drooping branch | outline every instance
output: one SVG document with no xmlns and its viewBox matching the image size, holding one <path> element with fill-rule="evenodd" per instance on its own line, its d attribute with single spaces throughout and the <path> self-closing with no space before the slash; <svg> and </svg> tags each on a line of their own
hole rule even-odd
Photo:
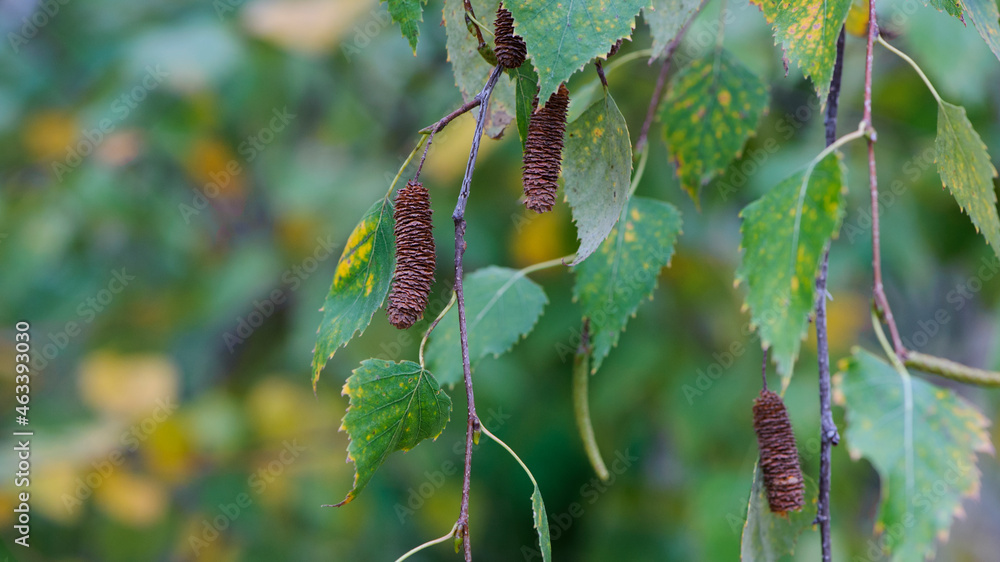
<svg viewBox="0 0 1000 562">
<path fill-rule="evenodd" d="M 673 55 L 691 25 L 708 2 L 703 0 L 699 6 L 682 26 L 675 36 L 666 47 L 664 51 L 663 61 L 658 79 L 649 103 L 645 120 L 635 146 L 635 153 L 640 153 L 648 140 L 648 134 L 650 129 L 666 83 L 666 78 L 670 71 Z"/>
<path fill-rule="evenodd" d="M 827 288 L 829 257 L 829 247 L 827 247 L 823 258 L 819 275 L 816 282 L 816 291 L 817 297 L 815 319 L 817 342 L 819 396 L 821 420 L 821 439 L 819 489 L 816 522 L 820 526 L 821 540 L 822 562 L 832 562 L 832 550 L 830 504 L 832 446 L 839 444 L 840 436 L 832 416 L 830 366 L 827 326 Z M 837 44 L 837 54 L 828 96 L 824 122 L 827 146 L 833 145 L 837 138 L 837 121 L 843 62 L 845 33 L 842 27 Z"/>
<path fill-rule="evenodd" d="M 877 136 L 872 123 L 872 83 L 874 44 L 878 36 L 875 1 L 871 0 L 869 8 L 869 26 L 867 42 L 864 95 L 864 111 L 862 125 L 866 132 L 868 147 L 869 175 L 872 219 L 872 238 L 873 254 L 872 258 L 874 282 L 873 287 L 873 297 L 876 309 L 884 322 L 888 325 L 895 353 L 901 359 L 905 357 L 905 349 L 901 340 L 897 326 L 885 293 L 881 265 L 880 230 L 878 191 L 875 151 Z"/>
<path fill-rule="evenodd" d="M 458 310 L 461 351 L 468 407 L 464 476 L 460 514 L 456 524 L 456 537 L 463 542 L 466 562 L 471 562 L 472 558 L 468 516 L 469 497 L 471 486 L 471 465 L 473 448 L 480 432 L 480 422 L 476 413 L 469 350 L 463 282 L 464 275 L 463 260 L 466 247 L 465 237 L 466 227 L 465 213 L 470 193 L 472 177 L 484 128 L 490 97 L 502 71 L 502 67 L 498 65 L 494 69 L 482 91 L 476 96 L 481 106 L 468 161 L 457 203 L 452 217 L 455 225 L 455 292 Z"/>
</svg>

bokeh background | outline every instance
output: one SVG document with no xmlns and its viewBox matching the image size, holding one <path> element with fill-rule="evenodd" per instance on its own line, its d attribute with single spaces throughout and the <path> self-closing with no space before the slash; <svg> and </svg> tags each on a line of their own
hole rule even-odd
<svg viewBox="0 0 1000 562">
<path fill-rule="evenodd" d="M 416 57 L 377 0 L 146 0 L 0 0 L 0 337 L 1 437 L 0 534 L 9 546 L 13 538 L 13 324 L 30 321 L 36 356 L 32 386 L 31 550 L 12 547 L 21 561 L 248 560 L 391 561 L 413 546 L 446 533 L 457 517 L 461 478 L 450 472 L 462 459 L 464 393 L 455 391 L 453 422 L 438 440 L 390 457 L 358 500 L 340 510 L 319 507 L 340 500 L 352 485 L 353 467 L 345 462 L 347 437 L 337 431 L 346 407 L 340 386 L 360 360 L 374 356 L 415 359 L 420 330 L 398 333 L 379 312 L 367 332 L 330 360 L 314 397 L 308 370 L 322 303 L 345 239 L 369 205 L 382 195 L 422 128 L 461 103 L 446 56 L 439 0 L 428 2 Z M 580 324 L 568 270 L 534 273 L 551 300 L 535 332 L 506 356 L 481 362 L 476 371 L 479 412 L 533 469 L 548 504 L 556 560 L 735 560 L 756 452 L 750 407 L 759 387 L 760 354 L 732 278 L 739 259 L 739 210 L 818 153 L 823 143 L 821 116 L 810 85 L 794 67 L 787 73 L 758 9 L 732 1 L 724 43 L 771 84 L 771 108 L 741 161 L 705 189 L 700 212 L 677 185 L 657 128 L 640 194 L 671 201 L 684 212 L 684 233 L 653 301 L 644 305 L 591 384 L 593 414 L 604 455 L 638 457 L 610 486 L 595 488 L 571 417 L 569 347 Z M 880 182 L 899 189 L 884 211 L 883 242 L 888 290 L 903 333 L 918 348 L 984 367 L 1000 368 L 999 279 L 980 272 L 996 258 L 942 186 L 932 161 L 937 107 L 916 74 L 882 49 L 876 54 L 875 108 Z M 520 147 L 513 127 L 501 141 L 484 140 L 469 210 L 469 269 L 495 264 L 520 267 L 574 252 L 575 235 L 566 205 L 535 219 L 520 206 Z M 896 42 L 920 61 L 946 100 L 963 105 L 996 160 L 1000 154 L 1000 64 L 972 28 L 913 1 L 879 3 L 883 21 L 902 35 Z M 845 227 L 831 254 L 830 337 L 834 361 L 859 343 L 875 350 L 869 326 L 870 244 L 862 143 L 847 148 L 851 193 Z M 475 455 L 471 520 L 477 561 L 519 560 L 534 543 L 527 478 L 504 452 L 486 443 Z M 878 499 L 878 478 L 866 461 L 853 462 L 842 445 L 834 451 L 833 517 L 837 559 L 866 556 Z M 423 175 L 436 211 L 441 290 L 445 288 L 452 251 L 450 216 L 468 153 L 474 120 L 468 114 L 436 137 Z M 982 499 L 967 504 L 938 560 L 994 560 L 1000 549 L 1000 471 L 995 457 L 981 457 Z M 787 398 L 807 473 L 816 475 L 819 427 L 814 338 L 810 335 Z M 642 60 L 628 63 L 610 75 L 611 90 L 636 135 L 659 69 Z M 851 36 L 848 41 L 840 131 L 851 131 L 860 118 L 863 42 Z M 720 7 L 713 2 L 693 27 L 678 56 L 687 59 L 714 43 Z M 1000 395 L 963 387 L 959 391 L 995 420 Z M 818 534 L 809 531 L 797 551 L 800 560 L 818 559 Z M 619 56 L 650 47 L 643 23 Z M 570 81 L 571 92 L 597 79 L 590 68 Z M 456 560 L 447 545 L 415 559 Z M 711 368 L 723 374 L 704 389 L 698 378 Z M 950 317 L 942 326 L 930 323 L 941 309 Z M 730 359 L 724 354 L 736 343 L 747 350 Z"/>
</svg>

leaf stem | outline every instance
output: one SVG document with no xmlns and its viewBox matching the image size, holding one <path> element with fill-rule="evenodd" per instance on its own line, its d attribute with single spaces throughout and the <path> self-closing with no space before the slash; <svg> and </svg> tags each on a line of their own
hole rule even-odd
<svg viewBox="0 0 1000 562">
<path fill-rule="evenodd" d="M 452 218 L 455 226 L 455 291 L 458 308 L 459 326 L 464 379 L 467 397 L 467 430 L 463 485 L 459 519 L 456 523 L 456 536 L 464 545 L 466 562 L 472 562 L 468 507 L 471 484 L 471 465 L 473 448 L 481 429 L 480 421 L 476 413 L 470 360 L 463 281 L 464 273 L 463 259 L 466 248 L 465 234 L 466 228 L 465 212 L 470 194 L 472 177 L 485 124 L 485 120 L 491 95 L 502 72 L 502 66 L 498 65 L 494 69 L 481 92 L 476 96 L 481 105 L 467 165 L 461 188 Z"/>
<path fill-rule="evenodd" d="M 596 439 L 589 407 L 590 348 L 589 341 L 589 319 L 584 319 L 580 346 L 574 358 L 573 377 L 573 394 L 574 415 L 587 457 L 601 481 L 606 482 L 610 479 L 610 474 L 604 462 Z"/>
<path fill-rule="evenodd" d="M 419 356 L 419 362 L 422 368 L 425 368 L 424 352 L 429 337 L 433 331 L 451 308 L 452 308 L 456 301 L 456 293 L 452 292 L 451 298 L 446 306 L 428 328 L 423 337 L 420 344 L 418 358 Z"/>
<path fill-rule="evenodd" d="M 633 175 L 628 194 L 629 199 L 633 196 L 644 174 L 649 154 L 649 147 L 646 143 L 642 149 L 639 162 Z"/>
<path fill-rule="evenodd" d="M 412 549 L 396 560 L 396 562 L 401 562 L 415 554 L 432 546 L 443 543 L 455 536 L 457 529 L 457 525 L 455 525 L 448 534 L 444 536 L 425 543 Z"/>
<path fill-rule="evenodd" d="M 515 459 L 525 472 L 534 486 L 537 488 L 538 484 L 533 475 L 526 465 L 518 455 L 504 442 L 487 429 L 485 426 L 481 426 L 481 431 L 487 436 L 498 444 L 503 448 Z"/>
<path fill-rule="evenodd" d="M 939 105 L 944 102 L 934 87 L 929 79 L 917 63 L 910 57 L 886 41 L 880 36 L 876 39 L 881 45 L 898 56 L 911 65 L 927 86 Z"/>
<path fill-rule="evenodd" d="M 421 148 L 422 148 L 427 137 L 426 133 L 421 132 L 421 138 L 401 166 L 391 183 L 385 197 L 388 199 L 391 195 L 396 184 Z M 421 160 L 421 168 L 423 163 L 423 157 Z M 426 149 L 423 155 L 426 156 Z M 419 170 L 417 174 L 419 176 Z"/>
</svg>

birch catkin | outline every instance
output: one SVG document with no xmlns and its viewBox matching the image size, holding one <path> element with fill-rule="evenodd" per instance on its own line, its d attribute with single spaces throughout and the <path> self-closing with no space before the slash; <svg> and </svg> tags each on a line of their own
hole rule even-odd
<svg viewBox="0 0 1000 562">
<path fill-rule="evenodd" d="M 399 190 L 395 202 L 396 269 L 387 309 L 390 323 L 400 329 L 407 329 L 423 317 L 434 278 L 436 259 L 432 228 L 432 215 L 429 192 L 419 181 L 409 181 L 405 187 Z"/>
<path fill-rule="evenodd" d="M 527 207 L 538 213 L 548 212 L 554 205 L 558 186 L 566 126 L 566 118 L 569 101 L 569 93 L 564 84 L 559 86 L 558 91 L 552 94 L 545 106 L 533 112 L 529 124 L 523 160 L 523 186 Z"/>
<path fill-rule="evenodd" d="M 763 390 L 756 399 L 753 407 L 754 427 L 760 451 L 760 469 L 763 475 L 771 511 L 778 514 L 801 510 L 804 505 L 804 481 L 801 472 L 794 434 L 787 412 L 780 396 L 771 391 Z"/>
<path fill-rule="evenodd" d="M 495 52 L 498 62 L 506 68 L 511 69 L 519 67 L 524 63 L 527 53 L 526 44 L 520 36 L 514 34 L 514 22 L 512 14 L 501 3 L 498 8 L 494 24 L 495 30 Z"/>
</svg>

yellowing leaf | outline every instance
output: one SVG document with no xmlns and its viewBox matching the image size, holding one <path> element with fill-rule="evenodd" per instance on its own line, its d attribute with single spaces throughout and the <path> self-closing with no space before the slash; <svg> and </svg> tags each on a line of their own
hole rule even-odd
<svg viewBox="0 0 1000 562">
<path fill-rule="evenodd" d="M 334 278 L 323 308 L 324 316 L 319 328 L 312 366 L 312 382 L 315 389 L 321 371 L 330 357 L 356 334 L 367 328 L 375 311 L 380 308 L 388 292 L 395 267 L 395 241 L 393 231 L 393 204 L 386 198 L 374 204 L 351 234 L 338 263 Z"/>
<path fill-rule="evenodd" d="M 515 18 L 515 32 L 525 39 L 528 51 L 540 80 L 539 100 L 545 100 L 576 72 L 597 56 L 605 56 L 616 41 L 631 34 L 636 16 L 642 8 L 649 4 L 649 0 L 506 0 L 504 4 Z"/>
<path fill-rule="evenodd" d="M 987 430 L 989 421 L 971 405 L 952 391 L 910 376 L 905 370 L 898 372 L 888 364 L 864 350 L 855 349 L 852 357 L 841 363 L 840 371 L 834 379 L 835 397 L 846 410 L 846 440 L 851 457 L 868 459 L 879 474 L 882 489 L 876 531 L 881 537 L 871 543 L 881 545 L 894 562 L 922 561 L 933 557 L 937 540 L 946 540 L 955 515 L 962 512 L 962 499 L 978 497 L 981 483 L 976 453 L 994 453 Z"/>
<path fill-rule="evenodd" d="M 643 12 L 644 19 L 648 23 L 653 40 L 651 60 L 663 56 L 667 46 L 676 36 L 701 5 L 701 0 L 652 0 L 651 5 L 644 7 Z"/>
<path fill-rule="evenodd" d="M 781 43 L 788 58 L 797 63 L 805 75 L 811 79 L 821 100 L 826 100 L 836 57 L 836 44 L 841 28 L 847 17 L 852 0 L 789 0 L 783 3 L 776 0 L 750 0 L 760 7 L 766 20 L 773 26 L 776 43 Z"/>
<path fill-rule="evenodd" d="M 1000 221 L 996 207 L 997 201 L 992 178 L 997 177 L 997 171 L 991 162 L 985 145 L 968 120 L 965 109 L 942 101 L 939 106 L 937 134 L 935 145 L 939 172 L 944 183 L 950 190 L 957 201 L 996 252 L 1000 257 Z"/>
<path fill-rule="evenodd" d="M 664 138 L 682 186 L 697 203 L 701 187 L 716 175 L 723 172 L 727 164 L 739 155 L 745 142 L 753 133 L 767 106 L 768 97 L 765 84 L 724 49 L 692 62 L 674 77 L 663 101 L 659 116 L 664 125 Z"/>
<path fill-rule="evenodd" d="M 770 349 L 786 388 L 805 332 L 808 318 L 815 305 L 815 281 L 825 246 L 838 230 L 844 213 L 844 179 L 839 153 L 831 153 L 815 165 L 784 180 L 742 211 L 742 262 L 737 272 L 737 280 L 748 284 L 746 303 L 750 309 L 753 323 L 760 332 L 762 345 Z"/>
<path fill-rule="evenodd" d="M 869 0 L 853 0 L 849 10 L 847 18 L 844 25 L 847 32 L 858 37 L 867 37 L 869 32 L 869 19 L 870 7 Z"/>
<path fill-rule="evenodd" d="M 563 161 L 564 190 L 572 211 L 581 246 L 572 265 L 579 264 L 594 252 L 611 232 L 626 202 L 630 185 L 632 166 L 632 148 L 626 121 L 609 93 L 605 92 L 605 97 L 594 104 L 567 128 Z"/>
<path fill-rule="evenodd" d="M 156 412 L 161 415 L 170 415 L 176 407 L 179 383 L 179 373 L 176 365 L 168 357 L 152 354 L 120 355 L 107 351 L 100 351 L 87 356 L 80 366 L 79 389 L 84 402 L 99 412 L 128 419 L 138 418 Z"/>
<path fill-rule="evenodd" d="M 408 361 L 398 363 L 370 358 L 363 362 L 348 379 L 343 388 L 342 394 L 350 398 L 350 405 L 340 428 L 348 433 L 351 441 L 348 447 L 348 459 L 355 463 L 356 474 L 353 488 L 338 506 L 349 503 L 363 490 L 377 469 L 393 451 L 408 451 L 425 439 L 437 439 L 449 420 L 452 404 L 450 397 L 441 389 L 436 379 L 419 365 Z"/>
<path fill-rule="evenodd" d="M 109 475 L 94 491 L 95 503 L 106 513 L 129 527 L 145 527 L 155 524 L 163 517 L 168 506 L 168 493 L 162 484 L 148 477 L 130 473 L 121 468 Z"/>
<path fill-rule="evenodd" d="M 668 203 L 640 197 L 632 197 L 629 201 L 619 222 L 608 238 L 593 255 L 575 268 L 574 299 L 580 302 L 584 317 L 590 320 L 592 350 L 592 372 L 596 372 L 613 347 L 617 345 L 621 333 L 642 302 L 652 297 L 661 269 L 669 264 L 682 223 L 679 211 Z"/>
</svg>

